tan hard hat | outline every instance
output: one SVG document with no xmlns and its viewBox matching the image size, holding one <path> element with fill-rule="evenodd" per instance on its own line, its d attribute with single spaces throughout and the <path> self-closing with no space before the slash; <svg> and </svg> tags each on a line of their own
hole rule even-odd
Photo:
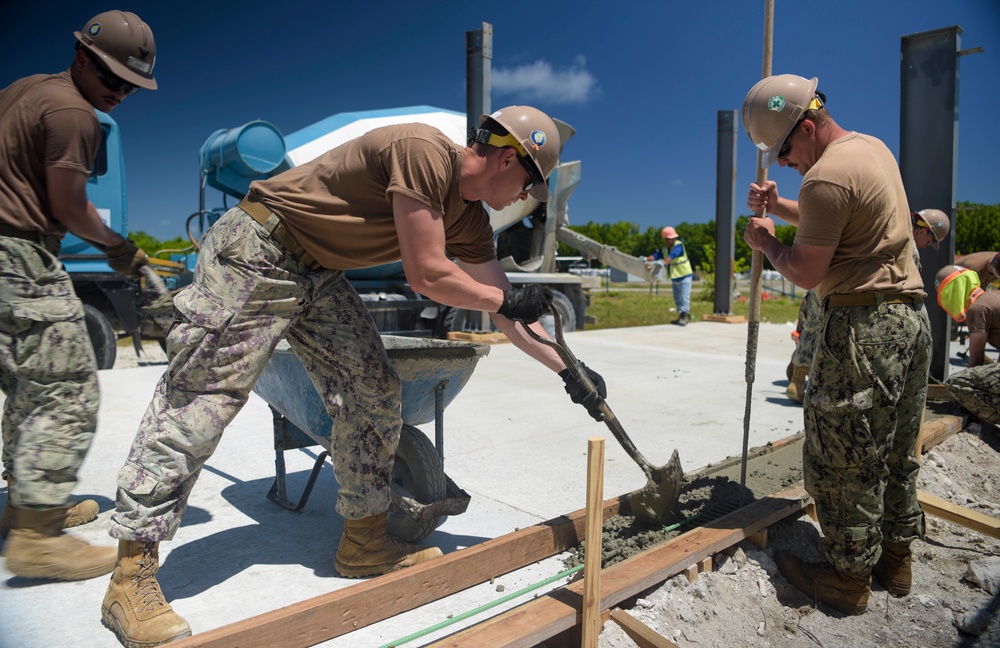
<svg viewBox="0 0 1000 648">
<path fill-rule="evenodd" d="M 677 233 L 675 229 L 670 226 L 665 226 L 661 232 L 662 238 L 667 239 L 675 239 L 679 238 Z"/>
<path fill-rule="evenodd" d="M 530 195 L 541 202 L 548 201 L 549 193 L 545 181 L 558 163 L 561 141 L 559 131 L 551 118 L 540 110 L 529 106 L 509 106 L 496 111 L 491 114 L 481 116 L 479 124 L 488 130 L 488 121 L 495 122 L 509 132 L 509 137 L 492 136 L 485 143 L 496 146 L 513 146 L 521 157 L 527 160 L 534 169 L 534 184 L 529 191 Z"/>
<path fill-rule="evenodd" d="M 932 233 L 935 239 L 931 246 L 935 249 L 939 249 L 939 243 L 946 237 L 950 230 L 950 220 L 947 214 L 941 210 L 933 209 L 926 209 L 916 212 L 917 216 Z"/>
<path fill-rule="evenodd" d="M 783 74 L 767 77 L 756 83 L 746 96 L 742 109 L 742 124 L 757 148 L 761 151 L 761 168 L 767 168 L 776 161 L 778 152 L 787 137 L 806 111 L 822 105 L 811 105 L 816 96 L 817 78 L 807 79 L 793 74 Z"/>
<path fill-rule="evenodd" d="M 151 29 L 135 13 L 112 10 L 97 15 L 87 22 L 81 31 L 74 32 L 74 36 L 88 50 L 100 58 L 112 73 L 127 82 L 145 89 L 154 90 L 158 88 L 152 73 L 155 61 L 156 47 Z"/>
</svg>

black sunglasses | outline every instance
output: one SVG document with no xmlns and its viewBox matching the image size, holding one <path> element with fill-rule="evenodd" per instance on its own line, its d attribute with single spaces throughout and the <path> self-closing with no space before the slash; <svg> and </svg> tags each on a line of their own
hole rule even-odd
<svg viewBox="0 0 1000 648">
<path fill-rule="evenodd" d="M 799 127 L 803 120 L 799 120 L 792 128 L 778 152 L 777 159 L 787 159 L 790 153 L 791 144 L 791 140 L 796 131 Z"/>
<path fill-rule="evenodd" d="M 523 191 L 527 192 L 538 182 L 536 178 L 536 172 L 531 163 L 519 154 L 515 156 L 530 178 L 523 187 Z"/>
<path fill-rule="evenodd" d="M 105 87 L 114 92 L 122 92 L 127 96 L 133 95 L 140 89 L 139 86 L 126 82 L 106 69 L 103 64 L 95 54 L 85 48 L 84 50 L 94 65 L 99 79 Z"/>
</svg>

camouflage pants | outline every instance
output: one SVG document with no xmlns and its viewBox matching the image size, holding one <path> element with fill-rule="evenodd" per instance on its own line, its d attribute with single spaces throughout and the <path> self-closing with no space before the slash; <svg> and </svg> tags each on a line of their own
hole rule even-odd
<svg viewBox="0 0 1000 648">
<path fill-rule="evenodd" d="M 929 324 L 923 305 L 884 304 L 868 307 L 827 308 L 810 375 L 811 384 L 804 401 L 805 433 L 803 464 L 806 491 L 815 499 L 827 558 L 837 570 L 858 573 L 871 568 L 880 556 L 882 539 L 905 543 L 924 536 L 924 517 L 916 496 L 916 479 L 919 467 L 915 452 L 926 394 L 931 348 Z"/>
<path fill-rule="evenodd" d="M 945 382 L 950 392 L 959 403 L 972 414 L 982 420 L 1000 426 L 1000 363 L 992 363 L 964 370 L 949 377 Z"/>
<path fill-rule="evenodd" d="M 388 510 L 392 465 L 401 427 L 401 386 L 366 307 L 341 270 L 310 271 L 271 239 L 267 230 L 237 207 L 228 211 L 207 233 L 192 283 L 175 297 L 176 320 L 167 337 L 168 368 L 159 382 L 118 479 L 117 511 L 113 514 L 110 535 L 120 539 L 147 541 L 171 540 L 180 523 L 188 497 L 204 465 L 217 446 L 224 430 L 244 405 L 253 386 L 279 341 L 284 337 L 296 352 L 334 420 L 332 439 L 334 471 L 339 484 L 338 513 L 356 519 Z"/>
<path fill-rule="evenodd" d="M 4 474 L 16 477 L 17 489 L 7 495 L 10 503 L 19 508 L 44 510 L 66 505 L 77 481 L 77 473 L 88 451 L 96 429 L 99 398 L 96 361 L 85 324 L 83 307 L 62 264 L 41 245 L 17 238 L 0 237 L 0 388 L 6 396 L 2 421 L 3 446 L 2 459 Z"/>
<path fill-rule="evenodd" d="M 803 322 L 798 343 L 793 352 L 791 360 L 792 365 L 810 367 L 815 353 L 817 337 L 823 322 L 823 307 L 813 290 L 808 290 L 800 303 L 799 319 Z"/>
</svg>

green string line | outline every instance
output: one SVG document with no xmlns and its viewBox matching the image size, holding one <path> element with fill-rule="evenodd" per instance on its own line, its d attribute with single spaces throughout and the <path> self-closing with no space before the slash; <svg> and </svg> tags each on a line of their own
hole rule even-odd
<svg viewBox="0 0 1000 648">
<path fill-rule="evenodd" d="M 485 604 L 412 634 L 383 645 L 379 648 L 394 648 L 463 620 L 516 598 L 550 583 L 582 570 L 584 566 L 581 564 L 512 593 L 504 596 L 490 603 Z"/>
<path fill-rule="evenodd" d="M 395 648 L 431 633 L 495 607 L 581 570 L 585 566 L 581 564 L 500 598 L 496 600 L 460 614 L 454 617 L 381 646 L 378 648 Z M 665 531 L 672 531 L 702 516 L 705 512 L 703 511 L 664 528 Z"/>
</svg>

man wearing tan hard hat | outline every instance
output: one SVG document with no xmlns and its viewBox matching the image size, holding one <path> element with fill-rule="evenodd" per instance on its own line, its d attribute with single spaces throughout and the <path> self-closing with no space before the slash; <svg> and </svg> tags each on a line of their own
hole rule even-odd
<svg viewBox="0 0 1000 648">
<path fill-rule="evenodd" d="M 786 246 L 776 239 L 771 218 L 750 218 L 744 237 L 750 248 L 764 253 L 778 272 L 798 286 L 814 290 L 824 306 L 823 338 L 815 351 L 805 394 L 803 466 L 805 487 L 815 501 L 823 538 L 826 561 L 808 564 L 790 552 L 777 552 L 774 558 L 783 576 L 803 593 L 849 615 L 866 611 L 873 576 L 892 596 L 909 594 L 912 579 L 910 544 L 924 535 L 924 517 L 916 496 L 916 478 L 919 467 L 915 454 L 931 359 L 930 325 L 923 304 L 925 293 L 914 259 L 910 212 L 898 166 L 892 152 L 877 138 L 843 129 L 831 117 L 817 79 L 782 73 L 762 80 L 752 87 L 743 104 L 742 123 L 760 153 L 763 168 L 774 163 L 797 170 L 803 178 L 798 200 L 779 197 L 775 181 L 750 185 L 747 204 L 755 213 L 762 209 L 798 227 L 792 246 Z"/>
<path fill-rule="evenodd" d="M 7 568 L 18 577 L 52 580 L 83 580 L 109 573 L 115 567 L 116 549 L 92 546 L 62 529 L 93 521 L 99 508 L 93 499 L 73 504 L 69 499 L 96 429 L 99 394 L 96 363 L 81 304 L 69 275 L 57 259 L 63 238 L 69 231 L 106 252 L 112 269 L 134 277 L 148 260 L 144 252 L 105 225 L 85 192 L 104 135 L 94 109 L 109 113 L 139 88 L 156 89 L 152 73 L 156 50 L 151 30 L 133 13 L 109 10 L 94 17 L 77 33 L 76 53 L 69 69 L 61 73 L 27 76 L 0 90 L 0 264 L 5 274 L 0 286 L 0 384 L 6 396 L 3 424 L 3 473 L 8 489 L 0 530 L 7 538 L 2 552 Z"/>
</svg>

